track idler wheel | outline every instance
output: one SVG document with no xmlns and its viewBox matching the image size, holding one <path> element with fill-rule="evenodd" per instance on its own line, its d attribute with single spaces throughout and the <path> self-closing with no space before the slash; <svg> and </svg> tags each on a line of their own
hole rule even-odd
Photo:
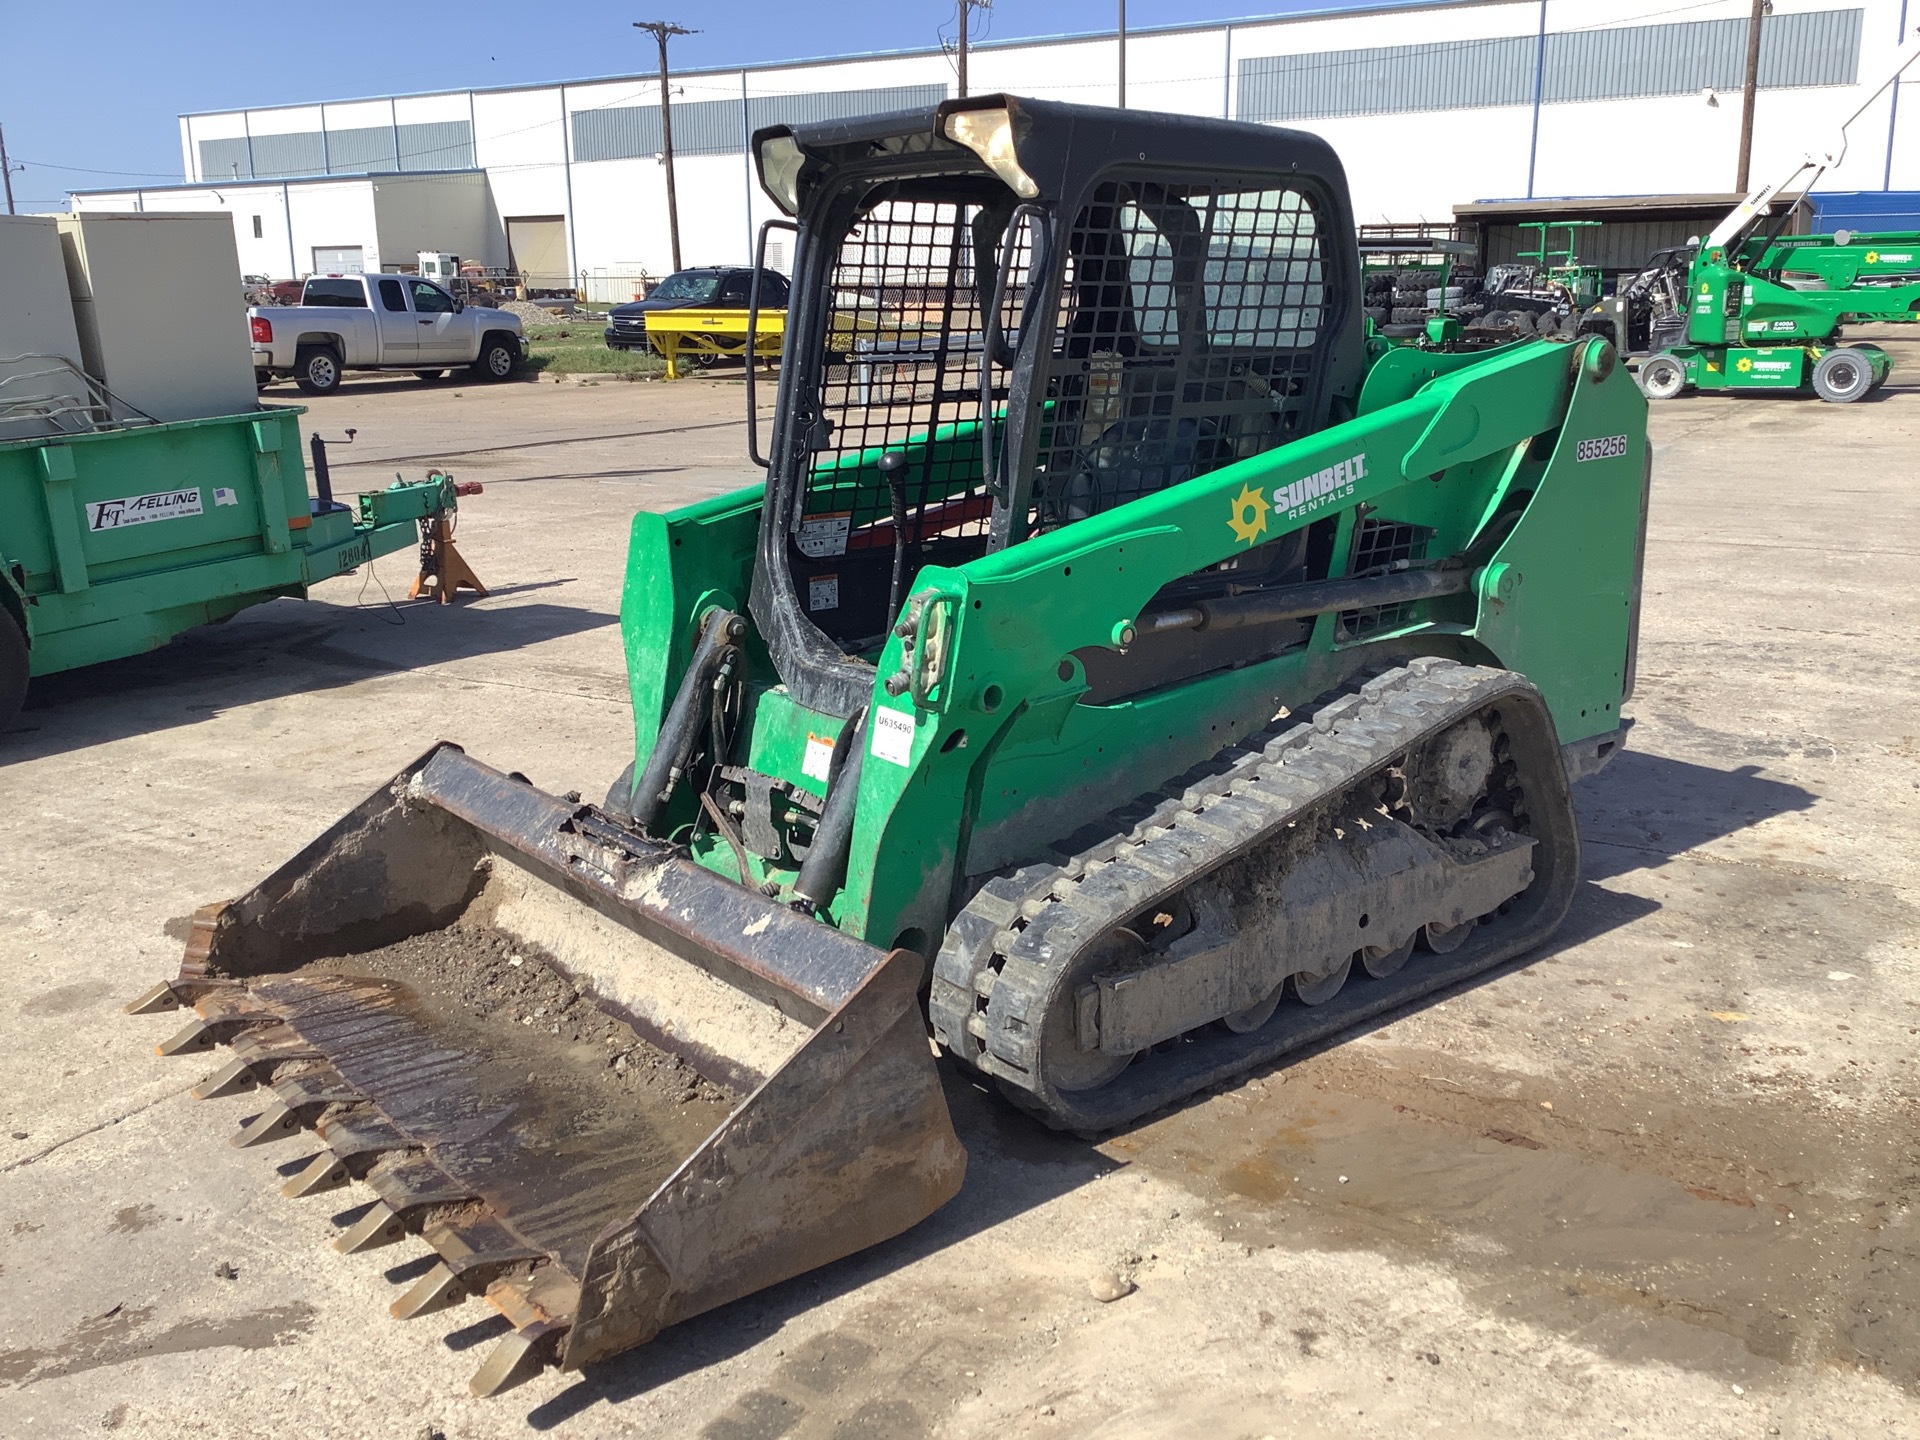
<svg viewBox="0 0 1920 1440">
<path fill-rule="evenodd" d="M 1400 971 L 1411 957 L 1415 947 L 1417 935 L 1409 935 L 1405 941 L 1395 947 L 1373 946 L 1366 947 L 1359 953 L 1359 958 L 1366 973 L 1374 979 L 1387 979 Z"/>
<path fill-rule="evenodd" d="M 1298 972 L 1288 978 L 1295 997 L 1304 1005 L 1317 1006 L 1333 999 L 1343 987 L 1351 971 L 1353 956 L 1350 954 L 1322 973 Z"/>
<path fill-rule="evenodd" d="M 1285 995 L 1286 987 L 1284 983 L 1277 987 L 1264 999 L 1251 1006 L 1222 1018 L 1220 1024 L 1231 1033 L 1244 1034 L 1260 1029 L 1272 1018 Z"/>
<path fill-rule="evenodd" d="M 1422 928 L 1421 937 L 1426 949 L 1435 954 L 1448 954 L 1457 950 L 1466 942 L 1474 927 L 1472 919 L 1453 925 L 1431 922 Z"/>
<path fill-rule="evenodd" d="M 1133 1062 L 1134 1054 L 1115 1055 L 1100 1050 L 1097 1023 L 1097 990 L 1092 983 L 1092 976 L 1137 962 L 1149 951 L 1145 941 L 1131 929 L 1118 926 L 1074 960 L 1063 987 L 1074 1003 L 1050 1007 L 1042 1037 L 1043 1053 L 1048 1057 L 1049 1071 L 1059 1089 L 1070 1092 L 1093 1091 L 1111 1082 Z"/>
</svg>

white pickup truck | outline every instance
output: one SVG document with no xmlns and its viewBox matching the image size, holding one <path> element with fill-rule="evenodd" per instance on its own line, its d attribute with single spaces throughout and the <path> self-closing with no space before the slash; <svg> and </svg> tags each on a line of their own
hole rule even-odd
<svg viewBox="0 0 1920 1440">
<path fill-rule="evenodd" d="M 347 370 L 410 370 L 423 379 L 438 379 L 453 366 L 469 366 L 477 380 L 505 380 L 527 354 L 522 321 L 510 312 L 463 304 L 435 282 L 404 274 L 320 275 L 306 280 L 299 306 L 255 306 L 248 310 L 256 380 L 262 388 L 276 378 L 291 376 L 303 392 L 314 396 L 337 390 Z"/>
</svg>

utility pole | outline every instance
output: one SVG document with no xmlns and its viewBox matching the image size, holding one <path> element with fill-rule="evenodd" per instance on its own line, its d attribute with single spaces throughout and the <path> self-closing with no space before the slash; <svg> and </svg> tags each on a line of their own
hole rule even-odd
<svg viewBox="0 0 1920 1440">
<path fill-rule="evenodd" d="M 1745 62 L 1741 127 L 1735 193 L 1742 195 L 1748 194 L 1755 104 L 1759 65 L 1762 19 L 1771 9 L 1770 0 L 1753 0 L 1749 24 Z"/>
<path fill-rule="evenodd" d="M 11 177 L 13 169 L 6 152 L 3 127 L 0 127 L 0 177 L 4 177 L 4 186 L 7 212 L 10 216 L 16 213 Z"/>
<path fill-rule="evenodd" d="M 1118 0 L 1118 108 L 1125 109 L 1127 105 L 1126 90 L 1126 65 L 1127 33 L 1126 0 Z"/>
<path fill-rule="evenodd" d="M 969 53 L 970 12 L 975 9 L 991 9 L 992 0 L 958 0 L 959 31 L 957 45 L 957 72 L 958 96 L 963 99 L 969 95 L 969 75 L 968 71 Z"/>
<path fill-rule="evenodd" d="M 633 26 L 653 34 L 657 41 L 659 53 L 660 97 L 663 160 L 665 167 L 666 189 L 673 271 L 683 268 L 678 223 L 670 108 L 668 42 L 671 37 L 692 35 L 700 32 L 687 29 L 673 22 L 653 21 L 649 22 L 633 22 Z"/>
</svg>

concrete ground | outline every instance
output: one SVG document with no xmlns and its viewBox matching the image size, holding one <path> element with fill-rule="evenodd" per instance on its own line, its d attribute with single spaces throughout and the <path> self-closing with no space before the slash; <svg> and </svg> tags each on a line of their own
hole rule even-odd
<svg viewBox="0 0 1920 1440">
<path fill-rule="evenodd" d="M 447 609 L 403 604 L 407 556 L 184 638 L 162 652 L 42 682 L 0 750 L 0 1260 L 0 1434 L 251 1437 L 782 1436 L 1508 1436 L 1920 1436 L 1920 1074 L 1920 663 L 1915 430 L 1920 421 L 1920 344 L 1895 338 L 1896 380 L 1868 404 L 1697 397 L 1656 409 L 1657 471 L 1632 748 L 1581 790 L 1587 869 L 1573 917 L 1549 951 L 1342 1045 L 1095 1145 L 1045 1133 L 953 1075 L 947 1087 L 972 1164 L 961 1198 L 900 1240 L 695 1320 L 584 1377 L 551 1373 L 491 1403 L 467 1399 L 464 1382 L 499 1326 L 478 1305 L 401 1325 L 383 1313 L 424 1246 L 338 1257 L 325 1242 L 365 1195 L 282 1200 L 276 1166 L 313 1147 L 234 1151 L 224 1140 L 251 1106 L 185 1096 L 209 1064 L 155 1057 L 170 1018 L 123 1018 L 119 1005 L 178 964 L 179 916 L 245 889 L 440 736 L 549 789 L 599 793 L 631 752 L 617 609 L 628 517 L 744 481 L 738 381 L 478 388 L 363 379 L 315 406 L 306 423 L 359 438 L 334 458 L 342 489 L 439 464 L 488 488 L 462 507 L 460 542 L 493 596 Z M 1117 1269 L 1139 1288 L 1112 1305 L 1090 1299 L 1089 1278 Z"/>
</svg>

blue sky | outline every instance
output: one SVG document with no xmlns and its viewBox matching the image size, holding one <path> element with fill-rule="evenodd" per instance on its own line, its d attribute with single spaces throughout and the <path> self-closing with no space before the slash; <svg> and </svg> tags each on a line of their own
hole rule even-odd
<svg viewBox="0 0 1920 1440">
<path fill-rule="evenodd" d="M 891 0 L 887 3 L 796 3 L 792 0 L 580 0 L 548 8 L 498 0 L 465 0 L 442 6 L 338 7 L 215 0 L 151 1 L 0 0 L 0 120 L 11 156 L 29 167 L 13 179 L 21 210 L 62 208 L 66 190 L 181 179 L 176 116 L 188 112 L 415 91 L 528 83 L 653 70 L 653 41 L 630 27 L 633 19 L 672 19 L 704 33 L 674 42 L 674 65 L 717 67 L 869 51 L 929 48 L 956 31 L 953 0 Z M 999 0 L 991 13 L 975 18 L 976 40 L 1113 30 L 1115 0 Z M 1130 0 L 1130 28 L 1352 7 L 1357 0 Z"/>
</svg>

